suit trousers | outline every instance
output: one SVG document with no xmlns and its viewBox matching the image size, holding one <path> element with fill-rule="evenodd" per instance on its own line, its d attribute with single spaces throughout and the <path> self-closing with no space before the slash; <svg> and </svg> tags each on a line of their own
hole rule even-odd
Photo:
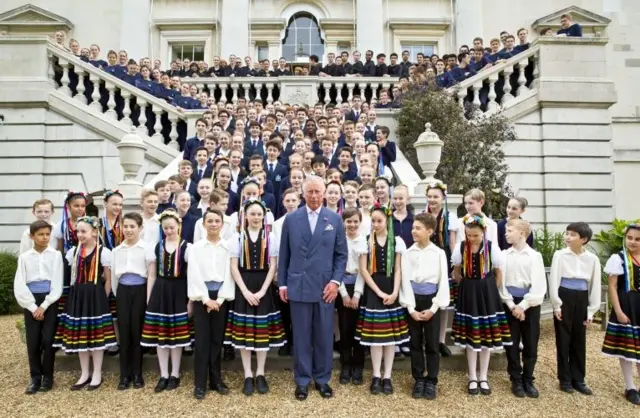
<svg viewBox="0 0 640 418">
<path fill-rule="evenodd" d="M 193 313 L 195 325 L 195 344 L 194 363 L 195 387 L 205 389 L 208 375 L 210 384 L 222 382 L 221 366 L 222 352 L 227 314 L 228 306 L 226 302 L 221 305 L 219 311 L 215 311 L 207 312 L 207 306 L 198 301 L 193 303 Z M 213 300 L 217 300 L 218 291 L 209 291 L 209 298 Z"/>
<path fill-rule="evenodd" d="M 34 319 L 32 313 L 26 309 L 24 311 L 24 319 L 26 334 L 26 339 L 28 358 L 31 378 L 35 380 L 39 380 L 43 377 L 53 378 L 55 354 L 55 351 L 52 346 L 56 330 L 57 314 L 57 303 L 53 303 L 47 309 L 44 314 L 44 319 L 40 321 Z M 43 303 L 47 294 L 41 293 L 35 293 L 33 295 L 38 306 Z"/>
<path fill-rule="evenodd" d="M 326 384 L 330 381 L 333 363 L 333 337 L 334 315 L 334 303 L 316 302 L 301 302 L 289 300 L 293 330 L 294 343 L 293 347 L 294 359 L 294 379 L 296 384 L 300 386 L 308 386 L 312 380 L 319 384 Z"/>
<path fill-rule="evenodd" d="M 339 296 L 336 305 L 338 316 L 338 323 L 340 334 L 339 348 L 340 350 L 340 357 L 342 368 L 349 369 L 364 369 L 364 347 L 355 338 L 356 325 L 359 313 L 358 309 L 344 308 L 341 295 Z M 351 298 L 353 295 L 355 285 L 350 285 L 346 284 L 345 286 Z"/>
<path fill-rule="evenodd" d="M 142 353 L 141 340 L 145 314 L 147 297 L 147 284 L 133 285 L 126 285 L 120 284 L 117 289 L 116 302 L 116 309 L 119 329 L 120 341 L 120 353 L 119 357 L 120 365 L 120 377 L 142 376 Z"/>
<path fill-rule="evenodd" d="M 586 371 L 586 328 L 583 323 L 586 319 L 589 300 L 588 291 L 568 289 L 560 286 L 558 293 L 562 303 L 561 309 L 562 317 L 561 322 L 554 317 L 554 325 L 556 337 L 557 359 L 557 370 L 558 378 L 561 383 L 583 383 Z"/>
<path fill-rule="evenodd" d="M 415 380 L 425 379 L 424 374 L 426 368 L 427 372 L 426 380 L 437 384 L 438 380 L 440 356 L 439 349 L 440 320 L 441 310 L 438 310 L 429 321 L 415 321 L 409 314 L 408 319 L 408 327 L 410 335 L 410 343 L 411 365 L 412 375 Z M 435 294 L 429 295 L 419 295 L 415 294 L 416 306 L 416 311 L 420 312 L 431 308 L 432 304 L 432 300 Z"/>
<path fill-rule="evenodd" d="M 537 360 L 538 344 L 540 333 L 540 318 L 541 306 L 529 307 L 525 312 L 525 321 L 517 320 L 505 304 L 505 310 L 512 337 L 513 344 L 509 346 L 505 346 L 505 351 L 508 364 L 507 371 L 512 381 L 517 380 L 522 380 L 528 382 L 534 382 L 534 371 Z M 514 303 L 518 304 L 523 300 L 514 296 Z M 522 340 L 522 361 L 520 355 L 519 345 Z"/>
</svg>

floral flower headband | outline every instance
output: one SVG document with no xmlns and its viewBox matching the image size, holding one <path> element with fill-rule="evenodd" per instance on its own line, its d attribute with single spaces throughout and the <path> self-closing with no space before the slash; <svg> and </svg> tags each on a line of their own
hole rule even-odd
<svg viewBox="0 0 640 418">
<path fill-rule="evenodd" d="M 246 186 L 248 184 L 252 184 L 252 183 L 258 186 L 260 186 L 260 184 L 259 180 L 255 177 L 246 177 L 242 182 L 242 186 Z"/>
<path fill-rule="evenodd" d="M 169 219 L 170 218 L 176 220 L 179 224 L 181 221 L 179 215 L 174 209 L 167 209 L 160 214 L 158 219 L 161 224 L 165 219 Z"/>
<path fill-rule="evenodd" d="M 370 213 L 372 213 L 375 211 L 379 211 L 383 213 L 386 217 L 391 217 L 393 212 L 391 208 L 386 206 L 382 204 L 378 201 L 376 201 L 372 206 L 370 209 Z"/>
<path fill-rule="evenodd" d="M 485 229 L 487 225 L 486 223 L 486 219 L 484 217 L 476 215 L 466 215 L 463 219 L 463 223 L 465 226 L 472 225 L 477 225 Z"/>
<path fill-rule="evenodd" d="M 84 192 L 78 191 L 69 190 L 65 199 L 65 203 L 69 201 L 73 198 L 79 196 L 79 197 L 83 197 L 85 200 L 86 201 L 87 200 L 87 196 Z"/>
<path fill-rule="evenodd" d="M 427 185 L 426 192 L 427 192 L 432 189 L 438 189 L 442 191 L 444 196 L 446 197 L 447 195 L 447 185 L 442 182 L 443 181 L 438 180 L 434 180 Z"/>
<path fill-rule="evenodd" d="M 110 197 L 115 196 L 113 195 L 119 196 L 122 198 L 124 198 L 123 194 L 118 190 L 117 189 L 113 189 L 108 191 L 107 191 L 104 196 L 104 200 L 105 202 L 109 200 Z"/>
<path fill-rule="evenodd" d="M 98 229 L 100 226 L 100 222 L 98 218 L 93 216 L 82 216 L 84 217 L 79 217 L 76 222 L 76 225 L 80 223 L 85 223 L 89 225 L 94 229 Z"/>
<path fill-rule="evenodd" d="M 265 203 L 262 201 L 258 199 L 248 199 L 243 202 L 243 206 L 245 213 L 249 206 L 250 206 L 255 204 L 259 206 L 263 209 L 264 213 L 266 214 L 268 210 Z"/>
</svg>

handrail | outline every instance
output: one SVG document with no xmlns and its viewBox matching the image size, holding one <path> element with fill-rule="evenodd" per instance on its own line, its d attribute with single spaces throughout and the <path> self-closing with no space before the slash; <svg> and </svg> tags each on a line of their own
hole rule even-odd
<svg viewBox="0 0 640 418">
<path fill-rule="evenodd" d="M 243 84 L 274 83 L 278 83 L 283 80 L 291 81 L 330 82 L 342 81 L 345 83 L 356 83 L 356 84 L 369 82 L 372 83 L 395 83 L 399 82 L 399 77 L 334 77 L 304 76 L 256 77 L 249 76 L 245 77 L 180 77 L 181 83 L 192 84 L 234 83 Z"/>
</svg>

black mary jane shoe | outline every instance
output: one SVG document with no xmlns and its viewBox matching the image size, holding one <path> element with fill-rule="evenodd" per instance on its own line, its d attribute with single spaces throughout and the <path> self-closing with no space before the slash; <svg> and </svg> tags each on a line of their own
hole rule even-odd
<svg viewBox="0 0 640 418">
<path fill-rule="evenodd" d="M 41 387 L 41 381 L 36 379 L 32 379 L 25 392 L 25 394 L 30 395 L 36 394 L 40 389 Z"/>
<path fill-rule="evenodd" d="M 470 380 L 468 383 L 468 394 L 471 395 L 477 395 L 480 393 L 479 390 L 479 385 L 477 380 Z M 475 384 L 475 388 L 472 388 L 472 385 Z"/>
<path fill-rule="evenodd" d="M 180 377 L 170 376 L 168 380 L 168 384 L 167 385 L 166 390 L 173 390 L 177 389 L 180 385 Z"/>
<path fill-rule="evenodd" d="M 269 392 L 269 386 L 266 379 L 264 375 L 258 375 L 255 380 L 256 388 L 258 393 L 261 394 L 265 394 Z"/>
<path fill-rule="evenodd" d="M 481 394 L 487 396 L 491 394 L 492 392 L 490 385 L 489 387 L 489 382 L 486 380 L 482 380 L 480 381 L 479 382 L 479 389 Z M 486 388 L 484 388 L 482 387 L 482 383 L 484 383 L 486 384 Z"/>
<path fill-rule="evenodd" d="M 631 389 L 629 390 L 625 390 L 625 398 L 634 405 L 640 405 L 640 393 L 635 389 Z"/>
<path fill-rule="evenodd" d="M 254 379 L 251 377 L 247 377 L 246 379 L 245 377 L 242 393 L 246 396 L 251 396 L 254 392 Z"/>
<path fill-rule="evenodd" d="M 393 388 L 392 384 L 391 379 L 385 379 L 382 379 L 382 393 L 386 395 L 394 394 L 393 393 Z"/>
<path fill-rule="evenodd" d="M 427 381 L 425 385 L 424 396 L 426 399 L 430 400 L 434 400 L 437 396 L 437 388 L 435 383 L 431 381 Z"/>
<path fill-rule="evenodd" d="M 343 368 L 340 373 L 339 382 L 339 383 L 344 385 L 349 383 L 351 379 L 351 370 L 347 368 Z"/>
<path fill-rule="evenodd" d="M 43 377 L 39 391 L 42 392 L 47 392 L 51 390 L 52 390 L 53 384 L 53 378 L 51 377 Z"/>
<path fill-rule="evenodd" d="M 439 350 L 441 357 L 450 357 L 452 354 L 451 350 L 447 347 L 447 345 L 443 343 L 439 343 Z"/>
<path fill-rule="evenodd" d="M 145 386 L 145 382 L 142 375 L 134 375 L 133 378 L 133 388 L 136 389 L 140 389 L 144 387 Z"/>
<path fill-rule="evenodd" d="M 526 395 L 522 380 L 512 380 L 511 383 L 511 390 L 514 396 L 518 397 L 519 398 L 524 398 Z"/>
<path fill-rule="evenodd" d="M 580 383 L 575 383 L 573 384 L 573 388 L 581 394 L 589 396 L 593 394 L 592 390 L 583 382 L 578 382 Z"/>
<path fill-rule="evenodd" d="M 413 388 L 412 394 L 412 398 L 417 399 L 423 398 L 424 397 L 425 387 L 425 381 L 421 379 L 415 381 Z"/>
<path fill-rule="evenodd" d="M 97 385 L 93 385 L 89 384 L 87 388 L 88 391 L 94 391 L 100 388 L 103 382 L 103 380 L 101 380 Z"/>
<path fill-rule="evenodd" d="M 188 357 L 189 357 L 193 356 L 194 352 L 193 348 L 189 346 L 190 347 L 184 347 L 182 355 Z"/>
<path fill-rule="evenodd" d="M 105 354 L 108 356 L 113 357 L 118 355 L 120 350 L 119 344 L 118 346 L 115 346 L 116 348 L 112 350 L 108 349 L 106 350 Z"/>
<path fill-rule="evenodd" d="M 83 389 L 90 384 L 91 380 L 91 377 L 88 377 L 86 381 L 79 383 L 73 385 L 70 390 L 73 391 L 78 391 Z"/>
<path fill-rule="evenodd" d="M 203 400 L 206 394 L 206 390 L 204 388 L 200 388 L 196 387 L 194 390 L 194 398 L 198 400 Z"/>
<path fill-rule="evenodd" d="M 538 391 L 532 382 L 525 381 L 524 384 L 524 390 L 527 397 L 532 398 L 537 398 L 539 397 L 539 393 Z"/>
<path fill-rule="evenodd" d="M 379 377 L 372 377 L 372 381 L 370 387 L 370 393 L 374 395 L 379 395 L 382 391 L 382 379 Z"/>
<path fill-rule="evenodd" d="M 296 387 L 295 392 L 295 398 L 298 400 L 303 401 L 307 399 L 308 395 L 308 386 L 300 386 L 300 385 Z"/>
<path fill-rule="evenodd" d="M 129 389 L 131 385 L 131 380 L 128 376 L 126 377 L 121 378 L 117 387 L 117 390 L 121 391 Z"/>
<path fill-rule="evenodd" d="M 363 370 L 359 368 L 355 368 L 351 370 L 351 375 L 352 383 L 355 385 L 362 385 L 363 383 Z"/>
<path fill-rule="evenodd" d="M 316 383 L 315 386 L 316 390 L 319 392 L 321 397 L 325 399 L 327 399 L 333 397 L 333 391 L 329 384 L 320 384 Z"/>
<path fill-rule="evenodd" d="M 218 383 L 214 383 L 210 384 L 210 388 L 211 390 L 216 392 L 221 395 L 227 395 L 229 392 L 229 388 L 224 382 L 220 382 Z"/>
<path fill-rule="evenodd" d="M 158 393 L 162 392 L 166 390 L 169 382 L 169 379 L 167 378 L 161 377 L 155 387 L 154 391 L 157 393 Z"/>
</svg>

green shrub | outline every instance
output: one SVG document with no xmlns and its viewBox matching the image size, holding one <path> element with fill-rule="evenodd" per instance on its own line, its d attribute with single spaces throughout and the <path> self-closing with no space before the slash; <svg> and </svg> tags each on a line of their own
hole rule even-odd
<svg viewBox="0 0 640 418">
<path fill-rule="evenodd" d="M 541 253 L 545 267 L 550 267 L 555 252 L 565 247 L 563 234 L 559 232 L 555 233 L 551 232 L 545 227 L 534 232 L 534 246 L 535 250 Z"/>
<path fill-rule="evenodd" d="M 14 279 L 17 268 L 18 255 L 14 252 L 6 250 L 0 250 L 0 315 L 12 314 L 21 312 L 21 310 L 15 299 L 13 288 Z"/>
</svg>

